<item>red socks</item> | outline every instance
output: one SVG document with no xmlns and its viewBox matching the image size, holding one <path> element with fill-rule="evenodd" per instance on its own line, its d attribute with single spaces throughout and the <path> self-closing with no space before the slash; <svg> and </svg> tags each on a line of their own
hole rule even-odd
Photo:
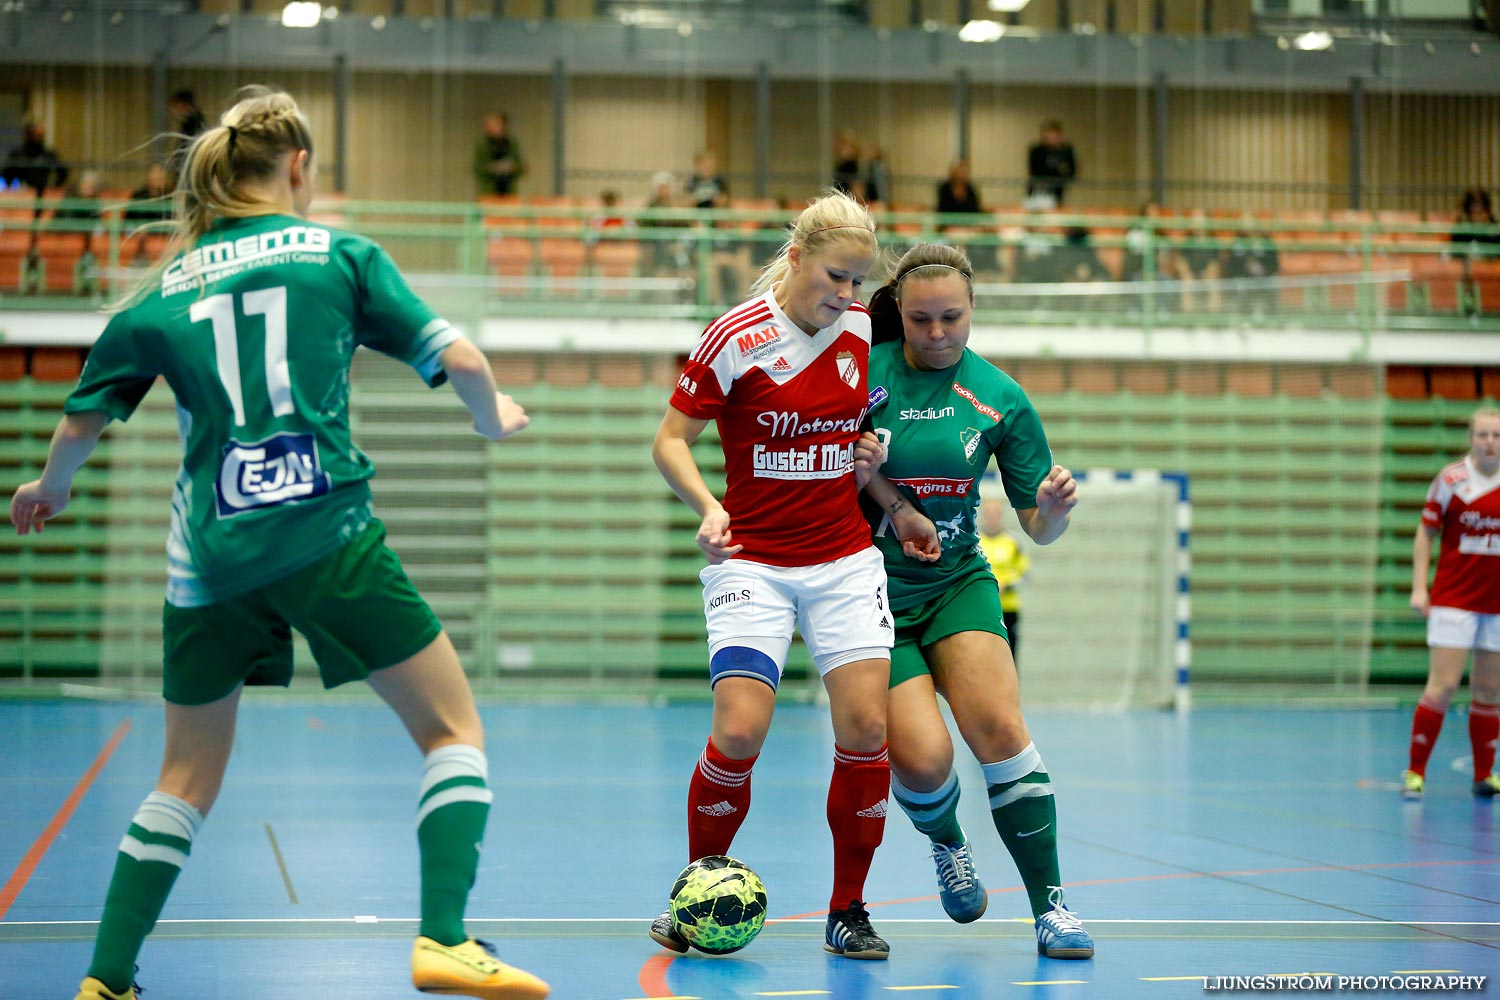
<svg viewBox="0 0 1500 1000">
<path fill-rule="evenodd" d="M 883 837 L 890 781 L 890 773 L 887 749 L 884 745 L 877 751 L 862 754 L 835 747 L 834 767 L 827 800 L 827 819 L 833 836 L 834 858 L 834 875 L 830 910 L 845 910 L 853 900 L 864 900 L 864 884 L 876 850 Z"/>
<path fill-rule="evenodd" d="M 1474 764 L 1475 782 L 1484 781 L 1492 773 L 1496 755 L 1497 740 L 1500 736 L 1500 706 L 1473 701 L 1469 713 L 1469 728 Z"/>
<path fill-rule="evenodd" d="M 1409 770 L 1419 775 L 1425 776 L 1426 767 L 1442 726 L 1444 713 L 1430 706 L 1426 701 L 1422 699 L 1418 704 L 1414 714 L 1409 752 Z"/>
<path fill-rule="evenodd" d="M 712 855 L 726 855 L 735 836 L 747 814 L 751 798 L 751 771 L 758 755 L 744 760 L 733 760 L 723 755 L 710 738 L 697 764 L 690 783 L 688 802 L 688 833 L 689 861 Z"/>
</svg>

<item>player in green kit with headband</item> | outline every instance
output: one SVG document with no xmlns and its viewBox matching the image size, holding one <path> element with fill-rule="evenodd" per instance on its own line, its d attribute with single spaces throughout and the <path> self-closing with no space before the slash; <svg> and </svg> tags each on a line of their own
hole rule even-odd
<svg viewBox="0 0 1500 1000">
<path fill-rule="evenodd" d="M 72 482 L 111 419 L 128 419 L 159 376 L 175 394 L 184 457 L 173 492 L 164 631 L 165 751 L 158 785 L 138 808 L 120 845 L 89 969 L 76 1000 L 136 1000 L 135 964 L 220 787 L 234 742 L 238 703 L 244 684 L 288 684 L 292 673 L 292 628 L 306 636 L 327 687 L 362 678 L 393 707 L 426 759 L 415 818 L 421 869 L 421 924 L 411 957 L 413 985 L 422 990 L 501 1000 L 539 1000 L 549 992 L 542 980 L 498 961 L 487 946 L 466 936 L 463 919 L 490 805 L 482 725 L 465 675 L 446 632 L 406 576 L 371 508 L 372 463 L 351 443 L 348 369 L 360 344 L 405 361 L 432 387 L 450 380 L 480 434 L 498 442 L 528 425 L 525 411 L 497 389 L 486 357 L 413 294 L 385 251 L 367 239 L 306 222 L 315 180 L 309 124 L 290 95 L 249 87 L 221 121 L 194 140 L 183 165 L 173 239 L 165 256 L 97 340 L 53 438 L 43 477 L 17 489 L 10 510 L 19 535 L 39 530 L 68 505 Z M 257 986 L 245 982 L 228 995 L 257 996 Z M 371 992 L 351 982 L 348 996 Z"/>
<path fill-rule="evenodd" d="M 959 789 L 951 742 L 935 697 L 942 694 L 985 775 L 993 820 L 1024 881 L 1035 920 L 1038 951 L 1052 958 L 1090 958 L 1093 940 L 1062 900 L 1052 784 L 1021 713 L 1017 672 L 1005 636 L 997 583 L 980 546 L 975 520 L 980 506 L 979 483 L 992 459 L 998 464 L 1008 498 L 1028 536 L 1047 545 L 1064 533 L 1078 495 L 1070 472 L 1054 463 L 1039 416 L 1016 381 L 966 348 L 973 305 L 973 268 L 963 252 L 945 245 L 923 243 L 903 255 L 892 278 L 870 300 L 874 342 L 870 356 L 871 421 L 888 454 L 865 493 L 865 511 L 885 560 L 898 636 L 892 654 L 888 715 L 893 797 L 932 844 L 943 907 L 956 922 L 974 921 L 986 910 L 987 894 L 975 871 L 970 845 L 957 819 Z M 911 540 L 921 534 L 919 513 L 932 521 L 923 543 Z"/>
</svg>

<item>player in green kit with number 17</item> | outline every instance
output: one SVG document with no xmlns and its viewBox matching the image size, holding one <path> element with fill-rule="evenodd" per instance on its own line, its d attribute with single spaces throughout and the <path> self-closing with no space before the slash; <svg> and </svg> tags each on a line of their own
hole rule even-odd
<svg viewBox="0 0 1500 1000">
<path fill-rule="evenodd" d="M 411 956 L 412 983 L 420 990 L 500 1000 L 541 1000 L 549 987 L 534 976 L 499 962 L 487 946 L 466 936 L 463 919 L 491 801 L 481 723 L 468 683 L 448 636 L 405 574 L 370 506 L 371 462 L 351 443 L 348 370 L 357 345 L 371 347 L 408 363 L 433 387 L 449 380 L 483 436 L 498 441 L 527 426 L 525 411 L 497 389 L 486 357 L 412 293 L 386 253 L 367 239 L 306 222 L 315 178 L 309 124 L 290 96 L 249 87 L 216 127 L 199 135 L 186 155 L 178 197 L 176 229 L 166 256 L 97 340 L 53 439 L 42 477 L 17 489 L 10 510 L 19 535 L 39 530 L 67 506 L 74 477 L 111 419 L 128 419 L 159 376 L 175 394 L 184 459 L 173 491 L 164 633 L 165 750 L 158 785 L 138 808 L 119 847 L 91 962 L 75 1000 L 136 1000 L 135 963 L 220 789 L 233 744 L 240 694 L 245 684 L 288 684 L 292 673 L 292 628 L 306 636 L 326 687 L 363 678 L 396 712 L 426 758 L 415 820 L 421 866 L 421 923 Z M 224 996 L 264 996 L 256 982 L 231 983 Z M 351 981 L 338 995 L 370 995 L 372 986 Z"/>
<path fill-rule="evenodd" d="M 1052 958 L 1091 958 L 1094 941 L 1064 903 L 1057 854 L 1056 814 L 1050 779 L 1021 713 L 1017 672 L 1005 635 L 997 583 L 979 544 L 976 519 L 980 506 L 979 483 L 993 457 L 1000 469 L 1006 492 L 1024 530 L 1037 544 L 1049 544 L 1065 532 L 1078 495 L 1070 472 L 1054 463 L 1040 420 L 1018 383 L 967 349 L 973 298 L 973 269 L 961 250 L 925 243 L 905 253 L 893 276 L 871 299 L 870 418 L 887 453 L 882 468 L 866 489 L 865 510 L 885 559 L 891 607 L 896 615 L 896 643 L 892 652 L 888 720 L 893 797 L 932 844 L 943 908 L 956 922 L 969 922 L 984 914 L 988 896 L 974 869 L 971 847 L 957 819 L 959 789 L 951 742 L 935 696 L 946 698 L 962 736 L 983 767 L 994 824 L 1022 875 L 1035 921 L 1038 951 Z"/>
</svg>

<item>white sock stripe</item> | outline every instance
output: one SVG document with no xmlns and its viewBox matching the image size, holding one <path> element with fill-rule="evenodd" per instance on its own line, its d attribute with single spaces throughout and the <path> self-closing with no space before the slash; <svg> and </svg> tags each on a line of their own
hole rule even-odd
<svg viewBox="0 0 1500 1000">
<path fill-rule="evenodd" d="M 928 792 L 921 792 L 913 790 L 901 783 L 893 770 L 891 778 L 891 788 L 897 794 L 898 802 L 908 806 L 927 806 L 942 802 L 951 797 L 958 785 L 956 770 L 950 770 L 949 776 L 938 789 Z"/>
<path fill-rule="evenodd" d="M 1001 793 L 991 796 L 989 801 L 991 810 L 1002 808 L 1026 798 L 1050 796 L 1054 794 L 1050 783 L 1021 783 L 1012 786 Z"/>
<path fill-rule="evenodd" d="M 1500 706 L 1470 702 L 1470 715 L 1487 716 L 1495 716 L 1500 715 Z"/>
<path fill-rule="evenodd" d="M 708 760 L 707 755 L 703 753 L 700 757 L 698 764 L 700 769 L 706 778 L 714 784 L 729 788 L 737 788 L 742 786 L 751 778 L 751 770 L 739 773 L 729 771 L 715 765 Z"/>
<path fill-rule="evenodd" d="M 1042 760 L 1033 742 L 1028 744 L 1024 749 L 1011 758 L 999 762 L 982 764 L 982 771 L 988 784 L 993 785 L 1016 781 L 1035 771 L 1045 769 Z"/>
<path fill-rule="evenodd" d="M 834 758 L 836 762 L 853 763 L 876 763 L 887 762 L 889 757 L 886 747 L 875 753 L 860 753 L 847 751 L 835 746 Z"/>
<path fill-rule="evenodd" d="M 204 821 L 203 815 L 194 807 L 182 799 L 160 791 L 153 791 L 145 798 L 132 820 L 133 823 L 151 832 L 173 836 L 192 841 Z"/>
<path fill-rule="evenodd" d="M 416 823 L 419 827 L 427 816 L 437 809 L 459 802 L 475 802 L 489 805 L 493 800 L 493 793 L 487 788 L 470 785 L 461 785 L 446 789 L 431 796 L 421 805 L 416 818 Z"/>
<path fill-rule="evenodd" d="M 165 845 L 147 844 L 127 834 L 122 840 L 118 850 L 138 861 L 155 861 L 168 864 L 180 869 L 184 867 L 188 859 L 188 855 L 182 851 Z"/>
<path fill-rule="evenodd" d="M 424 768 L 419 797 L 424 796 L 437 784 L 459 777 L 477 777 L 487 783 L 488 777 L 487 760 L 483 752 L 472 746 L 457 744 L 439 748 L 428 754 L 424 762 Z"/>
</svg>

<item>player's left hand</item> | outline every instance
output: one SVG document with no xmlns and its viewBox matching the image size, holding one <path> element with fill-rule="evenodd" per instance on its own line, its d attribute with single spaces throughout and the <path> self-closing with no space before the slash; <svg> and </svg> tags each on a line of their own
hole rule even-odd
<svg viewBox="0 0 1500 1000">
<path fill-rule="evenodd" d="M 34 530 L 41 533 L 47 520 L 61 514 L 69 504 L 70 494 L 66 492 L 60 494 L 50 493 L 44 490 L 40 479 L 25 484 L 18 488 L 11 502 L 10 515 L 17 534 L 23 536 Z"/>
<path fill-rule="evenodd" d="M 1050 520 L 1067 516 L 1078 503 L 1076 484 L 1070 471 L 1055 464 L 1038 489 L 1036 496 L 1038 513 Z"/>
<path fill-rule="evenodd" d="M 941 544 L 939 535 L 933 522 L 913 507 L 907 505 L 895 515 L 891 515 L 892 527 L 901 542 L 903 553 L 906 557 L 925 562 L 937 562 L 941 557 Z"/>
<path fill-rule="evenodd" d="M 886 457 L 886 452 L 878 437 L 872 432 L 864 431 L 854 444 L 853 455 L 853 468 L 857 490 L 863 490 Z"/>
</svg>

